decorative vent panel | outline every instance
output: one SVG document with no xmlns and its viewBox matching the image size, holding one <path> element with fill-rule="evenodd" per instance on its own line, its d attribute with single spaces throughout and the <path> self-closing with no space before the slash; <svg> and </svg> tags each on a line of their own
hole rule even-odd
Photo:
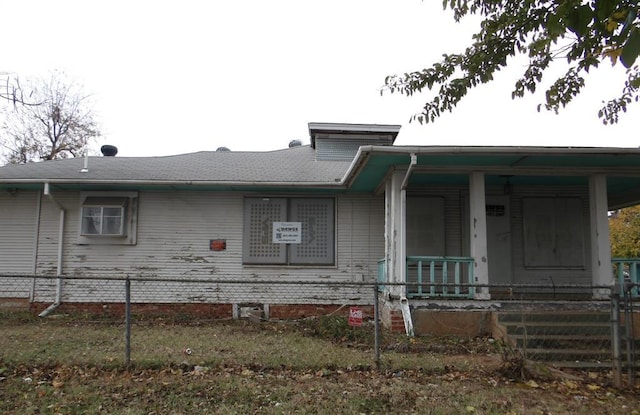
<svg viewBox="0 0 640 415">
<path fill-rule="evenodd" d="M 244 234 L 244 259 L 245 263 L 261 263 L 266 264 L 283 262 L 286 258 L 286 244 L 277 244 L 272 242 L 272 222 L 286 221 L 286 199 L 268 199 L 254 198 L 256 199 L 245 199 Z"/>
<path fill-rule="evenodd" d="M 332 264 L 334 260 L 334 212 L 332 199 L 291 199 L 291 213 L 290 220 L 302 223 L 302 244 L 291 244 L 291 262 L 301 264 L 307 263 L 322 264 Z"/>
</svg>

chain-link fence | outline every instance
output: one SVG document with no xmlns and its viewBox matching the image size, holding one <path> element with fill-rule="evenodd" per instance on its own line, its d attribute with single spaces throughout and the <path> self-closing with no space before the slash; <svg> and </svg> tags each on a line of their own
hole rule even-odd
<svg viewBox="0 0 640 415">
<path fill-rule="evenodd" d="M 398 331 L 419 336 L 449 336 L 453 334 L 469 338 L 497 339 L 502 348 L 519 352 L 524 359 L 544 362 L 556 366 L 612 370 L 617 376 L 627 373 L 630 384 L 636 379 L 635 369 L 640 363 L 635 352 L 640 318 L 634 319 L 636 297 L 610 288 L 579 285 L 540 285 L 512 284 L 472 286 L 479 299 L 465 295 L 460 298 L 433 296 L 429 293 L 441 292 L 444 284 L 438 283 L 437 288 L 414 284 L 366 282 L 264 280 L 257 278 L 242 280 L 175 278 L 130 278 L 125 275 L 99 278 L 23 276 L 0 276 L 0 304 L 23 305 L 42 317 L 71 314 L 103 332 L 94 339 L 85 340 L 87 354 L 102 353 L 108 361 L 125 363 L 148 361 L 177 364 L 194 357 L 219 356 L 228 348 L 241 349 L 243 340 L 226 346 L 224 337 L 231 338 L 230 329 L 214 324 L 237 321 L 235 330 L 245 334 L 245 342 L 269 341 L 253 336 L 262 330 L 276 330 L 286 336 L 294 325 L 299 332 L 320 334 L 368 350 L 369 363 L 379 367 L 386 351 L 399 349 Z M 266 344 L 262 350 L 263 356 L 278 355 L 279 344 Z M 463 287 L 459 292 L 468 293 L 470 287 Z M 452 285 L 449 291 L 455 293 L 457 288 Z M 407 342 L 403 347 L 410 349 L 411 343 Z M 281 356 L 284 365 L 288 358 Z"/>
</svg>

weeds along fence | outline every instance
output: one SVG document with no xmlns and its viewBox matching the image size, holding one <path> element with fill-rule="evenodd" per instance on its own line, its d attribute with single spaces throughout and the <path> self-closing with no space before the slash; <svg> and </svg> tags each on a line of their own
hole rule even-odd
<svg viewBox="0 0 640 415">
<path fill-rule="evenodd" d="M 382 353 L 398 350 L 398 333 L 391 335 L 389 329 L 400 320 L 400 330 L 418 334 L 457 334 L 462 336 L 494 338 L 508 350 L 516 351 L 526 360 L 542 361 L 551 365 L 612 370 L 620 381 L 625 375 L 631 384 L 636 378 L 636 369 L 640 363 L 637 354 L 640 318 L 633 319 L 637 309 L 637 287 L 597 287 L 585 285 L 474 285 L 434 283 L 407 283 L 265 280 L 255 278 L 242 280 L 174 278 L 139 278 L 118 276 L 97 278 L 0 275 L 0 304 L 21 305 L 44 317 L 68 313 L 91 322 L 116 322 L 120 333 L 115 341 L 116 349 L 108 352 L 127 365 L 145 358 L 144 353 L 149 353 L 168 362 L 180 361 L 195 350 L 209 347 L 200 340 L 183 338 L 180 325 L 199 325 L 203 327 L 214 320 L 245 320 L 247 333 L 266 321 L 293 322 L 315 322 L 308 330 L 324 331 L 324 335 L 358 344 L 370 352 L 370 359 L 379 367 Z M 159 325 L 167 329 L 161 338 L 152 337 L 150 328 Z M 490 300 L 477 298 L 469 294 L 490 292 Z M 404 303 L 409 316 L 402 314 Z M 265 354 L 278 349 L 273 345 Z M 405 349 L 410 350 L 411 342 L 407 341 Z M 432 295 L 441 291 L 448 295 Z"/>
</svg>

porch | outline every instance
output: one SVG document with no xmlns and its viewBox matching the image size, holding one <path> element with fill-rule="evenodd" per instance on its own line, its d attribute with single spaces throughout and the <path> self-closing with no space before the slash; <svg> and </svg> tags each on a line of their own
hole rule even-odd
<svg viewBox="0 0 640 415">
<path fill-rule="evenodd" d="M 472 299 L 496 300 L 503 299 L 511 300 L 519 298 L 531 300 L 593 300 L 594 289 L 601 288 L 589 285 L 571 284 L 554 284 L 552 277 L 547 284 L 517 284 L 491 283 L 492 279 L 489 275 L 489 284 L 479 284 L 474 275 L 474 261 L 473 257 L 437 256 L 407 256 L 406 261 L 407 282 L 400 287 L 402 291 L 394 290 L 395 295 L 413 300 L 440 299 Z M 632 298 L 640 298 L 640 258 L 612 258 L 612 265 L 615 287 L 621 295 L 628 289 Z M 381 258 L 378 262 L 377 282 L 382 283 L 389 283 L 386 260 Z M 488 288 L 488 295 L 477 296 L 481 288 Z M 389 290 L 390 286 L 382 289 Z"/>
</svg>

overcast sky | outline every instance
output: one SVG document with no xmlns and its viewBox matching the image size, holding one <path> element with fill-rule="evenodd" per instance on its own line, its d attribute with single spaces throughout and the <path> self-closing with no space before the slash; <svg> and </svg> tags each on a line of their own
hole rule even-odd
<svg viewBox="0 0 640 415">
<path fill-rule="evenodd" d="M 437 60 L 444 52 L 458 52 L 468 44 L 477 20 L 455 24 L 450 11 L 443 11 L 440 0 L 357 0 L 113 1 L 18 1 L 0 0 L 2 49 L 0 70 L 16 73 L 22 80 L 31 76 L 47 76 L 52 70 L 61 70 L 84 85 L 85 90 L 92 93 L 103 134 L 98 144 L 110 143 L 119 147 L 119 156 L 150 156 L 214 150 L 222 145 L 238 151 L 259 151 L 285 148 L 293 138 L 309 143 L 307 122 L 335 122 L 403 125 L 396 145 L 513 145 L 638 147 L 637 107 L 632 107 L 617 126 L 604 127 L 596 115 L 602 101 L 615 97 L 623 87 L 624 67 L 606 64 L 587 80 L 587 91 L 559 115 L 535 111 L 543 96 L 512 101 L 510 90 L 524 68 L 522 60 L 498 76 L 497 81 L 472 91 L 453 113 L 444 115 L 433 124 L 421 125 L 408 122 L 433 93 L 409 97 L 379 93 L 386 75 L 420 69 Z"/>
</svg>

